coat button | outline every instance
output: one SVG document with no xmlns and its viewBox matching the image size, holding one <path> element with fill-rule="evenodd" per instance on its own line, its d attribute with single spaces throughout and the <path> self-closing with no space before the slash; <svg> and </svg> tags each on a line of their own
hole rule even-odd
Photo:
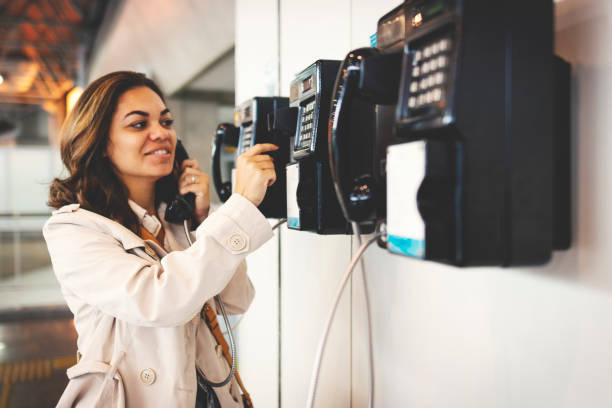
<svg viewBox="0 0 612 408">
<path fill-rule="evenodd" d="M 241 251 L 246 248 L 246 240 L 244 236 L 242 234 L 238 233 L 233 233 L 229 238 L 229 245 L 232 251 Z"/>
<path fill-rule="evenodd" d="M 154 383 L 156 379 L 156 373 L 151 368 L 147 368 L 147 369 L 142 370 L 140 374 L 140 378 L 143 383 L 147 385 L 150 385 Z"/>
</svg>

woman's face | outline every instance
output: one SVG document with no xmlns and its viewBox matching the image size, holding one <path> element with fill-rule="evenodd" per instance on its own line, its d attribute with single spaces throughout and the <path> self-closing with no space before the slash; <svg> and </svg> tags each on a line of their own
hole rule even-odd
<svg viewBox="0 0 612 408">
<path fill-rule="evenodd" d="M 173 169 L 174 154 L 176 143 L 176 135 L 172 125 L 173 121 L 170 112 L 162 100 L 154 91 L 147 87 L 143 86 L 128 90 L 120 96 L 110 127 L 107 154 L 117 171 L 119 176 L 124 182 L 135 181 L 155 181 L 169 174 Z"/>
</svg>

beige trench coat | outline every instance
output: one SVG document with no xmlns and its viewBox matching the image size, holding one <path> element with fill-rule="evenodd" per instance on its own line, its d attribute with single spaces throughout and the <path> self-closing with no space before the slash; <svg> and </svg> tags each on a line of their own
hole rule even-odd
<svg viewBox="0 0 612 408">
<path fill-rule="evenodd" d="M 244 313 L 254 296 L 254 289 L 246 274 L 245 257 L 273 236 L 270 225 L 257 208 L 244 197 L 234 194 L 224 205 L 210 215 L 195 231 L 196 240 L 191 248 L 168 253 L 152 241 L 145 241 L 118 223 L 72 204 L 55 211 L 43 228 L 54 270 L 69 308 L 74 314 L 81 360 L 67 371 L 70 381 L 57 407 L 194 407 L 197 388 L 195 372 L 196 362 L 211 381 L 222 381 L 229 372 L 229 366 L 215 346 L 216 342 L 199 313 L 205 302 L 220 293 L 229 313 Z M 222 407 L 239 407 L 237 385 L 234 381 L 216 390 Z M 188 247 L 182 226 L 165 223 L 160 211 L 160 218 L 172 247 Z"/>
</svg>

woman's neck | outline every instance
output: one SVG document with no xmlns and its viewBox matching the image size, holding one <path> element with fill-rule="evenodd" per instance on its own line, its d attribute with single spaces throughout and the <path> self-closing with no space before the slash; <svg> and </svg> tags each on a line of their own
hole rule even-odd
<svg viewBox="0 0 612 408">
<path fill-rule="evenodd" d="M 123 181 L 128 189 L 129 193 L 129 198 L 141 207 L 145 209 L 148 214 L 154 215 L 156 214 L 155 201 L 155 181 L 146 181 L 141 179 L 135 180 L 128 180 L 124 179 Z"/>
</svg>

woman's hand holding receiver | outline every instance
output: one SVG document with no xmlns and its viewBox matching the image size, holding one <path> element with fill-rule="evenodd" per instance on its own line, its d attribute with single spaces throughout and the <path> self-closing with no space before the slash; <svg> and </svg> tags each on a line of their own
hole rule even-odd
<svg viewBox="0 0 612 408">
<path fill-rule="evenodd" d="M 268 143 L 253 146 L 239 156 L 236 162 L 236 178 L 234 192 L 241 195 L 251 201 L 255 206 L 259 206 L 263 200 L 267 189 L 270 186 L 276 181 L 276 173 L 274 167 L 273 158 L 269 155 L 263 153 L 270 151 L 278 150 L 278 146 Z"/>
<path fill-rule="evenodd" d="M 188 193 L 195 193 L 195 202 L 194 215 L 198 222 L 200 223 L 204 221 L 208 215 L 210 207 L 210 198 L 209 191 L 210 179 L 208 175 L 201 170 L 197 160 L 193 159 L 185 159 L 181 164 L 181 172 L 178 184 L 179 190 L 179 194 L 184 195 Z"/>
</svg>

